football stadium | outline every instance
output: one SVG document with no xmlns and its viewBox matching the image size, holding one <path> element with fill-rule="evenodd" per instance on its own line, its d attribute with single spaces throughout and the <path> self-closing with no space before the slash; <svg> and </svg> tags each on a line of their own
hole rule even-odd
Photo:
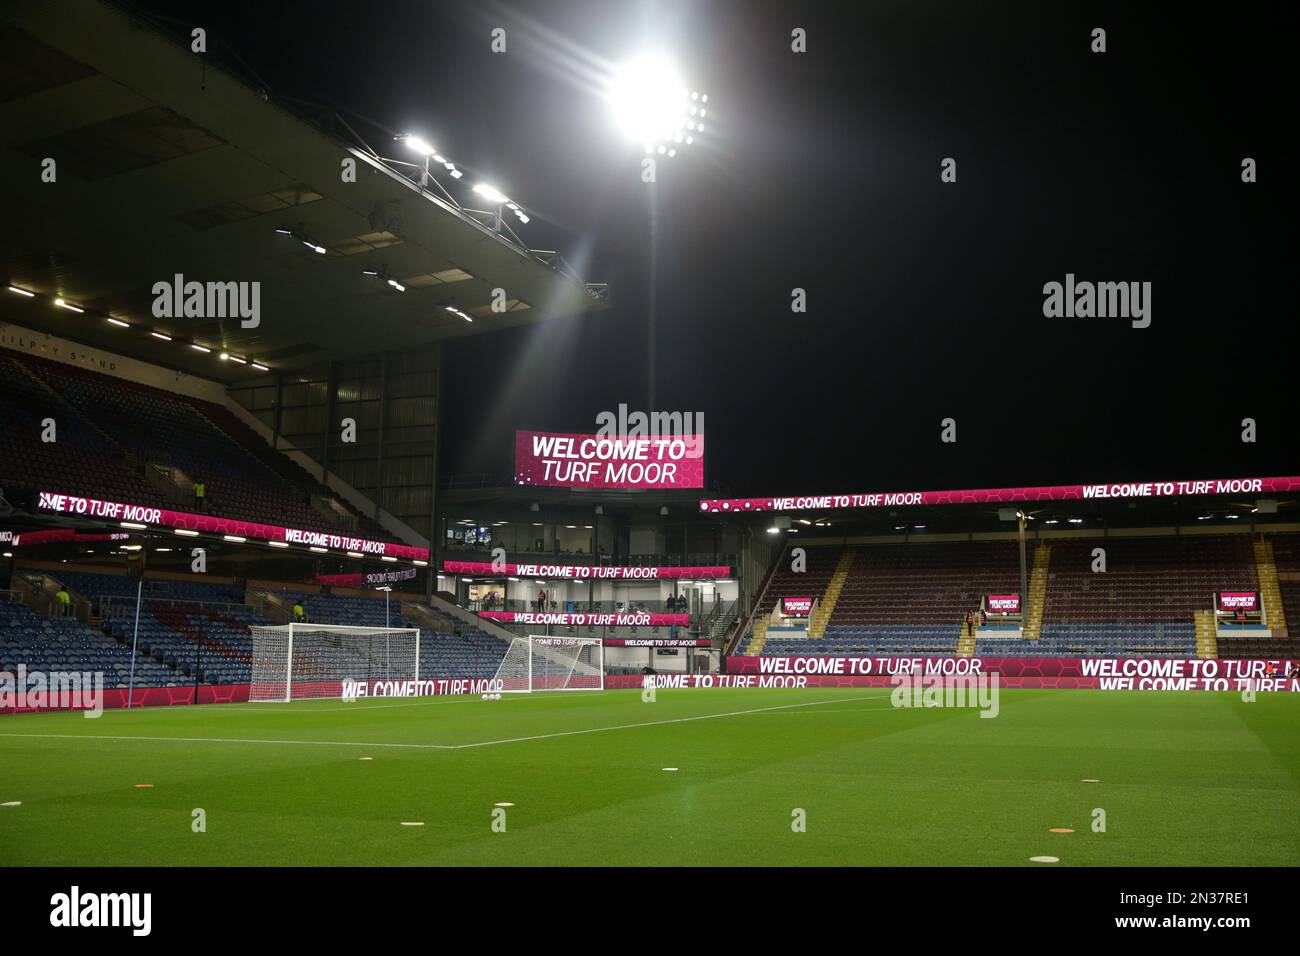
<svg viewBox="0 0 1300 956">
<path fill-rule="evenodd" d="M 1267 230 L 1295 205 L 1267 101 L 1240 108 L 1185 48 L 1192 26 L 1118 7 L 1042 16 L 1023 5 L 795 9 L 776 4 L 397 4 L 363 14 L 349 6 L 66 2 L 5 2 L 0 20 L 0 270 L 0 866 L 41 888 L 35 923 L 151 933 L 132 906 L 110 912 L 108 890 L 178 891 L 197 870 L 270 871 L 254 892 L 277 893 L 280 867 L 827 868 L 983 869 L 978 888 L 954 878 L 874 903 L 1054 906 L 1069 871 L 1094 869 L 1089 921 L 1226 931 L 1267 922 L 1250 874 L 1300 865 L 1300 461 L 1295 411 L 1294 308 L 1265 269 L 1287 270 Z M 831 900 L 806 887 L 722 878 L 699 884 L 698 901 Z M 1227 25 L 1215 69 L 1259 61 L 1283 23 Z M 1167 147 L 1181 157 L 1169 183 L 1152 183 L 1136 154 Z M 220 912 L 172 900 L 169 916 L 215 921 Z M 1117 142 L 1084 136 L 1105 115 Z M 290 893 L 326 891 L 309 873 Z"/>
</svg>

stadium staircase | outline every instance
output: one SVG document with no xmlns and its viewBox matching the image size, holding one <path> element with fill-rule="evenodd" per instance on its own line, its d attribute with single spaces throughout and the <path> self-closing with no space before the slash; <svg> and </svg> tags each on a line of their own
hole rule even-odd
<svg viewBox="0 0 1300 956">
<path fill-rule="evenodd" d="M 975 634 L 968 635 L 964 624 L 958 628 L 958 638 L 955 653 L 957 657 L 970 657 L 974 655 L 976 644 L 976 638 Z"/>
<path fill-rule="evenodd" d="M 809 627 L 809 639 L 822 639 L 843 589 L 858 552 L 852 549 L 846 549 L 842 555 L 822 597 Z"/>
<path fill-rule="evenodd" d="M 1288 637 L 1289 633 L 1285 615 L 1272 541 L 1262 538 L 1253 541 L 1254 553 L 1262 604 L 1271 634 L 1275 637 Z"/>
<path fill-rule="evenodd" d="M 1026 600 L 1024 638 L 1034 640 L 1038 638 L 1041 632 L 1043 612 L 1045 605 L 1050 563 L 1050 546 L 1041 542 L 1036 548 L 1028 587 L 1029 593 Z"/>
<path fill-rule="evenodd" d="M 765 616 L 754 622 L 752 635 L 745 653 L 746 656 L 760 656 L 766 639 L 766 634 L 769 622 Z"/>
<path fill-rule="evenodd" d="M 1197 657 L 1203 659 L 1214 659 L 1218 656 L 1216 632 L 1216 616 L 1213 610 L 1195 612 L 1195 635 Z"/>
</svg>

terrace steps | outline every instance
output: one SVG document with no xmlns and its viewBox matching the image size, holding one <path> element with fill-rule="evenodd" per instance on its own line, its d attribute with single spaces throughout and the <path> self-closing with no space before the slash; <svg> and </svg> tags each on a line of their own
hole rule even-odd
<svg viewBox="0 0 1300 956">
<path fill-rule="evenodd" d="M 1024 639 L 1036 640 L 1041 632 L 1042 621 L 1048 583 L 1050 560 L 1050 545 L 1040 543 L 1035 551 L 1028 588 L 1029 593 L 1026 597 Z"/>
<path fill-rule="evenodd" d="M 1261 538 L 1253 542 L 1254 553 L 1262 605 L 1271 634 L 1275 637 L 1289 637 L 1272 543 L 1270 539 Z"/>
<path fill-rule="evenodd" d="M 766 634 L 768 626 L 768 621 L 766 616 L 755 621 L 753 628 L 753 632 L 752 637 L 746 651 L 746 656 L 760 656 L 766 639 Z"/>
<path fill-rule="evenodd" d="M 1195 611 L 1196 641 L 1196 647 L 1197 657 L 1203 659 L 1217 659 L 1216 618 L 1214 611 Z"/>
<path fill-rule="evenodd" d="M 965 626 L 963 625 L 959 628 L 959 632 L 955 654 L 959 657 L 970 657 L 974 654 L 976 643 L 976 637 L 972 634 L 968 635 Z"/>
<path fill-rule="evenodd" d="M 846 549 L 841 556 L 824 593 L 818 603 L 817 609 L 809 625 L 809 637 L 816 639 L 824 637 L 825 631 L 849 575 L 850 570 L 857 556 L 857 550 Z"/>
</svg>

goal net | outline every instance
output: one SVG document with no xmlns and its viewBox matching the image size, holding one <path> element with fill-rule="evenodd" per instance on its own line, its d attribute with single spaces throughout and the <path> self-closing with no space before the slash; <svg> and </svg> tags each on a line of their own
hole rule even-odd
<svg viewBox="0 0 1300 956">
<path fill-rule="evenodd" d="M 600 639 L 541 636 L 514 637 L 497 671 L 491 686 L 495 691 L 525 693 L 536 691 L 565 690 L 604 690 L 603 643 Z"/>
<path fill-rule="evenodd" d="M 347 697 L 344 686 L 377 681 L 405 681 L 418 679 L 419 657 L 419 630 L 298 623 L 276 626 L 250 626 L 252 638 L 250 702 Z"/>
</svg>

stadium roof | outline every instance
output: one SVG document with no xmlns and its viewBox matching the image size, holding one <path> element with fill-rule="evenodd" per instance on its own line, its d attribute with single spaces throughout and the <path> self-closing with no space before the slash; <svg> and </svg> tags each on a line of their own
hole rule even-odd
<svg viewBox="0 0 1300 956">
<path fill-rule="evenodd" d="M 11 7 L 0 24 L 0 202 L 6 222 L 0 237 L 0 279 L 38 296 L 0 293 L 0 319 L 223 382 L 248 377 L 248 369 L 217 358 L 224 351 L 280 369 L 301 368 L 335 357 L 401 348 L 558 317 L 579 316 L 605 307 L 602 289 L 580 281 L 556 254 L 531 249 L 479 221 L 450 198 L 421 188 L 349 131 L 337 137 L 139 19 L 96 0 Z M 237 319 L 155 319 L 153 285 L 177 275 L 202 282 L 260 282 L 260 326 L 244 330 Z M 349 156 L 357 160 L 357 182 L 342 183 L 341 162 Z M 57 183 L 41 182 L 42 160 L 57 161 Z M 507 312 L 491 311 L 492 289 L 505 289 Z M 363 271 L 377 270 L 407 286 L 404 294 Z M 55 307 L 55 296 L 86 310 L 79 313 Z M 471 316 L 472 323 L 444 309 L 448 304 Z M 209 354 L 187 348 L 191 340 L 213 350 Z M 173 337 L 169 343 L 150 335 L 155 329 Z M 307 248 L 306 239 L 325 248 L 324 255 Z"/>
</svg>

